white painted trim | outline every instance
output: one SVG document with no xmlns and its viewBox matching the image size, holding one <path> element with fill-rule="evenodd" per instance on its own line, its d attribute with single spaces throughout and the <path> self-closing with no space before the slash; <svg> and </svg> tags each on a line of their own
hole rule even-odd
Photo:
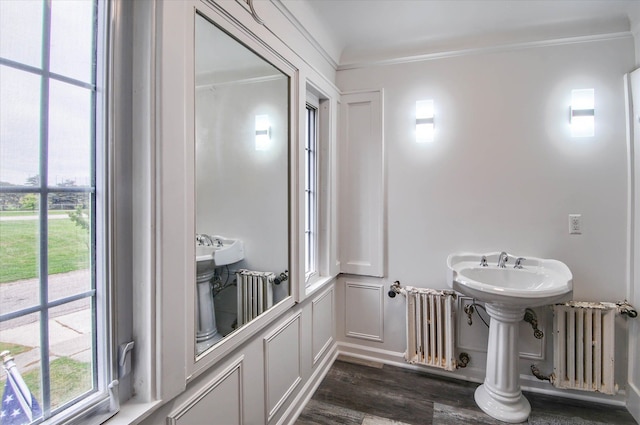
<svg viewBox="0 0 640 425">
<path fill-rule="evenodd" d="M 384 277 L 386 269 L 386 237 L 387 215 L 386 197 L 387 195 L 384 116 L 384 89 L 367 90 L 347 92 L 342 94 L 340 141 L 339 166 L 341 176 L 345 177 L 352 173 L 366 174 L 365 178 L 361 176 L 362 181 L 367 180 L 367 185 L 356 182 L 343 184 L 350 179 L 344 179 L 338 195 L 340 214 L 340 251 L 341 273 L 378 277 Z M 351 122 L 351 105 L 368 105 L 370 109 L 368 124 L 369 128 Z M 360 245 L 355 251 L 351 249 L 352 229 L 357 229 L 356 234 L 365 234 L 369 237 L 367 249 L 363 259 Z M 364 150 L 369 163 L 374 160 L 374 166 L 362 166 L 358 162 L 364 156 L 358 152 Z M 347 201 L 358 198 L 367 198 L 366 205 L 353 205 Z M 369 138 L 364 142 L 359 134 L 369 131 Z M 358 135 L 350 140 L 353 129 Z M 364 190 L 367 195 L 360 195 Z M 363 215 L 369 218 L 362 220 Z"/>
<path fill-rule="evenodd" d="M 384 284 L 363 282 L 359 281 L 345 281 L 345 311 L 344 315 L 345 319 L 345 336 L 349 337 L 378 342 L 384 342 Z M 379 297 L 379 319 L 378 323 L 379 335 L 366 334 L 350 331 L 347 327 L 348 324 L 346 320 L 347 316 L 347 310 L 349 309 L 348 294 L 348 287 L 372 290 L 377 290 Z"/>
<path fill-rule="evenodd" d="M 335 282 L 337 276 L 321 276 L 320 278 L 308 286 L 306 288 L 305 298 L 308 298 L 315 294 L 324 288 L 326 288 L 328 284 Z"/>
<path fill-rule="evenodd" d="M 229 377 L 237 370 L 239 379 L 238 386 L 239 414 L 240 424 L 244 423 L 243 418 L 243 402 L 244 398 L 243 389 L 243 383 L 242 364 L 244 360 L 244 355 L 242 355 L 232 364 L 211 380 L 210 383 L 190 397 L 177 408 L 172 411 L 167 417 L 168 425 L 176 425 L 179 419 Z"/>
<path fill-rule="evenodd" d="M 323 346 L 315 356 L 313 352 L 315 331 L 314 333 L 313 325 L 315 316 L 315 305 L 320 302 L 324 300 L 325 298 L 330 297 L 331 308 L 331 312 L 330 319 L 333 322 L 335 315 L 334 290 L 333 286 L 327 289 L 327 290 L 317 297 L 312 300 L 311 310 L 312 318 L 311 322 L 312 324 L 311 340 L 312 356 L 312 366 L 315 367 L 317 362 L 323 357 L 325 353 L 334 343 L 334 339 L 333 335 L 330 336 Z"/>
<path fill-rule="evenodd" d="M 291 403 L 277 423 L 279 425 L 286 423 L 293 425 L 328 373 L 338 355 L 337 344 L 334 344 L 331 348 L 330 352 L 322 361 L 309 378 L 304 386 Z M 286 422 L 288 418 L 290 420 Z"/>
<path fill-rule="evenodd" d="M 632 78 L 637 77 L 640 73 L 639 69 L 624 75 L 625 104 L 627 124 L 626 135 L 627 139 L 628 171 L 628 215 L 627 230 L 628 234 L 627 259 L 628 263 L 627 270 L 627 299 L 632 303 L 638 302 L 640 291 L 640 283 L 637 278 L 635 269 L 636 259 L 639 254 L 635 249 L 636 239 L 636 201 L 637 179 L 635 167 L 635 161 L 638 154 L 635 149 L 635 142 L 638 136 L 634 133 L 638 127 L 635 122 L 637 116 L 640 116 L 640 111 L 634 110 Z M 640 325 L 635 318 L 628 326 L 628 359 L 627 382 L 627 408 L 634 418 L 640 422 L 640 384 L 636 378 L 640 375 L 637 362 L 640 333 Z M 634 35 L 640 34 L 635 30 L 640 30 L 640 23 L 634 27 Z M 636 36 L 636 43 L 640 42 Z"/>
<path fill-rule="evenodd" d="M 280 326 L 268 335 L 264 337 L 264 397 L 265 412 L 267 417 L 267 422 L 269 422 L 283 405 L 287 399 L 293 392 L 297 386 L 302 381 L 301 372 L 301 330 L 301 313 L 299 312 L 286 321 Z M 270 399 L 269 394 L 269 376 L 268 372 L 269 358 L 269 346 L 271 342 L 294 322 L 298 325 L 298 333 L 297 340 L 298 344 L 297 357 L 298 361 L 297 370 L 297 378 L 291 384 L 281 397 L 270 410 L 268 404 Z"/>
<path fill-rule="evenodd" d="M 339 66 L 335 61 L 322 46 L 307 30 L 280 0 L 271 0 L 271 2 L 282 14 L 300 34 L 304 38 L 308 41 L 317 52 L 335 69 Z"/>
<path fill-rule="evenodd" d="M 635 420 L 640 422 L 640 390 L 637 386 L 632 383 L 629 383 L 627 391 L 627 402 L 626 406 L 628 411 L 633 416 Z"/>
<path fill-rule="evenodd" d="M 337 71 L 349 70 L 354 69 L 410 63 L 473 55 L 504 52 L 516 50 L 564 45 L 580 43 L 620 39 L 632 37 L 631 31 L 613 33 L 573 37 L 529 42 L 514 43 L 495 46 L 472 48 L 447 51 L 387 59 L 346 63 L 338 65 Z"/>
</svg>

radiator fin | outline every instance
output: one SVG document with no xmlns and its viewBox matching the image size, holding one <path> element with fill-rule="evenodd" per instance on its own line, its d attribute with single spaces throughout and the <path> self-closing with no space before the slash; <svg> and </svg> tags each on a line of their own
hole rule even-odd
<svg viewBox="0 0 640 425">
<path fill-rule="evenodd" d="M 456 294 L 451 291 L 441 291 L 419 288 L 408 287 L 403 291 L 407 297 L 407 310 L 406 314 L 407 326 L 407 349 L 405 356 L 407 362 L 414 364 L 421 364 L 455 371 L 457 364 L 454 353 L 454 313 L 453 302 Z"/>
<path fill-rule="evenodd" d="M 273 304 L 273 282 L 275 278 L 275 274 L 270 272 L 264 272 L 241 269 L 236 272 L 237 288 L 237 320 L 239 326 L 249 322 L 270 308 Z"/>
<path fill-rule="evenodd" d="M 605 303 L 568 303 L 554 305 L 554 373 L 552 377 L 552 383 L 558 388 L 599 392 L 607 394 L 614 394 L 618 391 L 614 381 L 614 344 L 616 308 Z"/>
</svg>

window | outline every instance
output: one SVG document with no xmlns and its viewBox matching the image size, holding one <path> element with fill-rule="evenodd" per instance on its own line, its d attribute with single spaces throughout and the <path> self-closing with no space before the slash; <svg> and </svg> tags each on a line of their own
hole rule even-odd
<svg viewBox="0 0 640 425">
<path fill-rule="evenodd" d="M 305 158 L 305 266 L 305 276 L 308 284 L 310 279 L 317 274 L 318 238 L 318 200 L 317 167 L 318 156 L 317 151 L 318 127 L 318 107 L 307 103 L 306 112 Z"/>
<path fill-rule="evenodd" d="M 1 0 L 0 5 L 0 347 L 10 352 L 4 365 L 10 365 L 13 358 L 22 379 L 35 399 L 30 412 L 24 412 L 34 424 L 44 421 L 81 421 L 81 413 L 106 413 L 109 409 L 109 385 L 115 377 L 111 375 L 110 323 L 107 242 L 108 214 L 106 190 L 105 95 L 103 76 L 105 72 L 106 6 L 102 0 Z M 8 375 L 2 371 L 0 379 L 3 388 Z"/>
</svg>

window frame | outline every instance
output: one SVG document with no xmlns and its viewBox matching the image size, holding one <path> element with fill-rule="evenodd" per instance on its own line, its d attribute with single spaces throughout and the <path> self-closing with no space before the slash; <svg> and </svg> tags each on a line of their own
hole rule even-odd
<svg viewBox="0 0 640 425">
<path fill-rule="evenodd" d="M 39 314 L 40 332 L 40 355 L 43 416 L 31 423 L 83 423 L 88 419 L 104 421 L 119 411 L 116 351 L 114 329 L 116 310 L 112 277 L 113 273 L 114 183 L 113 163 L 114 151 L 112 136 L 113 119 L 112 94 L 113 39 L 115 31 L 113 19 L 119 0 L 91 0 L 93 12 L 92 45 L 93 64 L 90 83 L 50 71 L 52 7 L 56 4 L 50 0 L 42 0 L 42 61 L 39 66 L 33 66 L 0 57 L 0 65 L 38 76 L 40 80 L 38 184 L 34 186 L 21 185 L 0 187 L 0 193 L 35 194 L 39 199 L 38 237 L 39 297 L 37 304 L 0 315 L 0 320 L 5 321 L 35 313 Z M 58 193 L 89 194 L 90 202 L 90 288 L 52 301 L 48 299 L 48 235 L 49 195 Z M 90 91 L 91 118 L 90 129 L 90 181 L 88 185 L 68 187 L 52 186 L 48 180 L 49 142 L 49 105 L 51 101 L 49 87 L 54 80 Z M 92 321 L 92 389 L 51 410 L 50 352 L 49 335 L 50 309 L 81 299 L 91 299 Z"/>
<path fill-rule="evenodd" d="M 319 102 L 318 98 L 311 93 L 307 93 L 307 100 L 305 110 L 305 141 L 304 154 L 305 158 L 304 177 L 305 185 L 304 190 L 305 222 L 305 241 L 304 245 L 305 251 L 305 283 L 308 287 L 315 277 L 319 276 L 319 236 L 318 232 L 319 226 L 319 181 L 318 177 L 319 165 Z"/>
</svg>

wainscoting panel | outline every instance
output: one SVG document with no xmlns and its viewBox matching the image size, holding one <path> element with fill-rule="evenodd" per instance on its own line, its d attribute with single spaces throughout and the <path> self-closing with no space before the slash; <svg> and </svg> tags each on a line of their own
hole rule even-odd
<svg viewBox="0 0 640 425">
<path fill-rule="evenodd" d="M 341 106 L 341 125 L 343 129 L 341 143 L 340 160 L 342 171 L 340 191 L 340 258 L 342 273 L 383 277 L 384 273 L 384 160 L 382 90 L 343 94 Z"/>
<path fill-rule="evenodd" d="M 547 327 L 547 313 L 551 313 L 548 307 L 544 306 L 539 308 L 533 309 L 536 314 L 538 329 L 543 332 L 543 337 L 540 339 L 535 338 L 533 329 L 531 324 L 522 320 L 519 325 L 519 345 L 518 347 L 521 359 L 522 358 L 541 361 L 545 359 L 545 349 L 546 351 L 545 341 L 553 341 L 552 326 Z"/>
<path fill-rule="evenodd" d="M 215 377 L 204 388 L 197 392 L 175 410 L 167 416 L 167 424 L 172 425 L 189 425 L 205 423 L 215 425 L 243 425 L 243 402 L 244 396 L 242 382 L 242 363 L 245 356 L 241 356 L 238 360 Z"/>
<path fill-rule="evenodd" d="M 333 286 L 330 290 L 326 291 L 312 301 L 312 364 L 315 366 L 318 361 L 323 355 L 333 342 L 334 316 L 334 305 L 333 301 L 334 295 Z"/>
<path fill-rule="evenodd" d="M 301 380 L 300 354 L 301 328 L 301 316 L 300 312 L 284 323 L 273 332 L 264 338 L 265 384 L 265 405 L 268 422 L 270 421 L 294 390 Z"/>
<path fill-rule="evenodd" d="M 384 318 L 384 285 L 359 281 L 345 281 L 345 333 L 347 337 L 383 342 Z"/>
<path fill-rule="evenodd" d="M 464 307 L 473 303 L 473 299 L 465 296 L 458 296 L 457 315 L 457 324 L 456 341 L 457 348 L 461 351 L 476 351 L 487 352 L 488 328 L 483 322 L 477 314 L 481 314 L 485 321 L 489 324 L 489 316 L 482 308 L 473 307 L 475 311 L 472 316 L 472 324 L 469 326 L 467 316 L 464 311 Z"/>
<path fill-rule="evenodd" d="M 456 344 L 459 351 L 466 351 L 464 350 L 483 352 L 487 352 L 488 328 L 479 317 L 479 313 L 488 325 L 490 321 L 490 318 L 486 311 L 480 307 L 474 306 L 474 312 L 471 317 L 472 325 L 468 325 L 468 319 L 467 315 L 464 311 L 464 307 L 472 303 L 474 299 L 464 296 L 458 296 L 457 307 L 457 321 Z M 545 342 L 546 338 L 552 338 L 551 329 L 546 329 L 547 317 L 545 306 L 534 310 L 536 312 L 538 323 L 538 328 L 544 332 L 544 337 L 541 339 L 535 339 L 533 329 L 530 323 L 521 321 L 519 325 L 519 349 L 520 357 L 533 360 L 545 360 Z"/>
</svg>

